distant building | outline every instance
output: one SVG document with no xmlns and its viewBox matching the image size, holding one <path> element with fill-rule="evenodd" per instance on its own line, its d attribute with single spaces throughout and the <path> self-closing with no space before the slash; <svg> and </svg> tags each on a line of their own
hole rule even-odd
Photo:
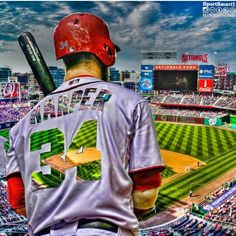
<svg viewBox="0 0 236 236">
<path fill-rule="evenodd" d="M 58 68 L 58 86 L 56 85 L 58 87 L 64 82 L 65 76 L 65 70 L 61 68 Z"/>
<path fill-rule="evenodd" d="M 59 68 L 56 66 L 52 66 L 48 67 L 49 69 L 49 71 L 52 77 L 56 87 L 58 87 L 63 83 L 65 75 L 65 73 L 64 69 Z"/>
<path fill-rule="evenodd" d="M 121 81 L 131 80 L 130 79 L 130 72 L 127 70 L 123 71 L 121 71 Z"/>
<path fill-rule="evenodd" d="M 0 67 L 0 83 L 3 82 L 8 82 L 9 79 L 12 75 L 12 70 L 8 67 Z"/>
<path fill-rule="evenodd" d="M 27 85 L 28 84 L 29 74 L 27 73 L 15 73 L 13 74 L 15 78 L 16 76 L 17 78 L 17 82 L 21 84 L 22 85 Z"/>
<path fill-rule="evenodd" d="M 215 76 L 214 81 L 215 79 L 215 84 L 214 88 L 216 89 L 223 90 L 232 90 L 236 91 L 236 77 L 235 73 L 234 73 L 230 72 L 232 73 L 227 73 L 227 75 L 225 76 L 218 76 L 220 77 Z"/>
<path fill-rule="evenodd" d="M 120 74 L 119 70 L 115 69 L 117 68 L 112 67 L 110 68 L 109 69 L 109 81 L 120 81 Z"/>
<path fill-rule="evenodd" d="M 29 94 L 34 93 L 40 92 L 40 88 L 38 83 L 33 73 L 31 73 L 30 75 L 29 73 L 28 82 L 28 92 Z"/>
</svg>

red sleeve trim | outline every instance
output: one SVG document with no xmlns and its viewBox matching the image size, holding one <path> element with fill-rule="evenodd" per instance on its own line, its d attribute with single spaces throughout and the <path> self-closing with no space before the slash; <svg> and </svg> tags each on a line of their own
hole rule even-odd
<svg viewBox="0 0 236 236">
<path fill-rule="evenodd" d="M 21 177 L 21 173 L 18 171 L 16 172 L 14 172 L 7 175 L 6 178 L 8 181 L 8 178 L 13 177 L 17 177 L 15 176 Z"/>
<path fill-rule="evenodd" d="M 160 187 L 161 185 L 161 177 L 159 169 L 152 169 L 150 170 L 142 171 L 134 173 L 133 173 L 130 175 L 132 180 L 133 180 L 133 189 L 136 190 L 140 191 L 144 191 Z"/>
<path fill-rule="evenodd" d="M 18 172 L 19 173 L 13 173 L 7 176 L 8 194 L 10 204 L 13 209 L 16 209 L 24 207 L 25 205 L 24 187 L 23 182 L 21 176 L 22 175 Z"/>
<path fill-rule="evenodd" d="M 158 165 L 160 166 L 155 166 L 147 167 L 139 169 L 133 170 L 128 173 L 131 175 L 142 171 L 146 171 L 156 169 L 160 171 L 164 170 L 165 168 L 165 166 L 163 165 Z"/>
</svg>

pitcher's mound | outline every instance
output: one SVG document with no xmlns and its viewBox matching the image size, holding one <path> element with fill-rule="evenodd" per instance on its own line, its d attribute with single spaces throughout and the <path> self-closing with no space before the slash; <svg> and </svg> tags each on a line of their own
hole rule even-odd
<svg viewBox="0 0 236 236">
<path fill-rule="evenodd" d="M 95 148 L 87 148 L 82 150 L 84 151 L 80 153 L 78 153 L 78 150 L 75 150 L 67 152 L 66 155 L 67 159 L 73 163 L 77 165 L 80 164 L 84 164 L 89 162 L 96 161 L 101 159 L 101 152 Z"/>
<path fill-rule="evenodd" d="M 69 169 L 73 167 L 99 160 L 101 159 L 101 152 L 94 147 L 90 148 L 82 149 L 84 150 L 80 153 L 79 154 L 77 149 L 72 151 L 67 152 L 65 160 L 62 157 L 63 153 L 57 154 L 48 158 L 43 161 L 44 163 L 49 165 L 53 168 L 63 173 L 65 173 L 65 170 Z"/>
</svg>

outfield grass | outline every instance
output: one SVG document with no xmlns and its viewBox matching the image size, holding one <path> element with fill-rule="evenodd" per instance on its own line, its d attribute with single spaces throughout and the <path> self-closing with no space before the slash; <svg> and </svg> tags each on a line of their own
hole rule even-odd
<svg viewBox="0 0 236 236">
<path fill-rule="evenodd" d="M 35 132 L 30 136 L 31 142 L 30 150 L 35 151 L 40 150 L 42 145 L 47 143 L 51 143 L 51 151 L 49 152 L 41 153 L 40 157 L 42 161 L 48 158 L 58 154 L 62 154 L 64 150 L 64 135 L 59 129 L 56 128 L 48 130 Z M 83 124 L 75 136 L 68 150 L 78 150 L 82 146 L 89 148 L 90 147 L 96 147 L 97 120 L 91 120 L 83 123 Z M 54 169 L 54 171 L 49 175 L 43 175 L 41 172 L 33 173 L 32 177 L 37 185 L 44 188 L 52 187 L 56 187 L 60 185 L 64 178 L 64 174 L 60 174 L 58 170 Z M 77 176 L 85 180 L 96 180 L 100 179 L 101 175 L 101 160 L 79 165 L 77 168 Z M 43 163 L 40 164 L 44 165 Z"/>
<path fill-rule="evenodd" d="M 207 163 L 207 165 L 196 170 L 191 171 L 185 175 L 163 185 L 160 191 L 157 206 L 160 212 L 170 205 L 188 195 L 191 186 L 192 191 L 202 187 L 204 185 L 236 167 L 236 133 L 212 127 L 161 123 L 156 123 L 157 136 L 161 149 L 164 149 L 189 155 L 197 158 Z M 79 142 L 83 139 L 87 146 L 94 145 L 94 138 L 96 127 L 96 123 L 88 125 L 90 127 L 84 127 L 82 138 Z M 34 138 L 36 139 L 32 142 L 31 151 L 36 150 L 40 148 L 39 143 L 42 144 L 46 142 L 50 139 L 54 139 L 56 136 L 52 138 L 53 132 L 49 133 L 49 132 Z M 171 169 L 167 168 L 166 172 L 162 173 L 164 179 L 165 178 L 173 174 Z M 0 131 L 0 135 L 8 138 L 8 131 Z M 59 177 L 58 172 L 53 173 L 56 182 Z M 61 149 L 59 143 L 55 142 L 55 149 Z M 6 143 L 5 147 L 8 148 L 10 144 Z M 46 158 L 46 156 L 42 156 L 42 158 Z"/>
<path fill-rule="evenodd" d="M 176 172 L 174 172 L 172 168 L 167 166 L 161 173 L 161 175 L 163 180 L 167 178 L 176 174 Z"/>
<path fill-rule="evenodd" d="M 162 186 L 160 191 L 159 196 L 157 203 L 157 207 L 159 211 L 163 210 L 175 202 L 183 198 L 184 197 L 188 196 L 190 189 L 193 191 L 200 188 L 207 183 L 221 176 L 230 170 L 236 167 L 236 147 L 234 149 L 216 157 L 208 162 L 207 165 L 200 168 L 192 171 L 189 173 L 170 182 Z"/>
<path fill-rule="evenodd" d="M 200 126 L 183 125 L 179 124 L 155 123 L 157 132 L 157 136 L 161 149 L 164 149 L 180 153 L 186 154 L 206 162 L 212 158 L 230 150 L 236 146 L 236 132 L 232 132 L 217 128 L 212 127 Z"/>
<path fill-rule="evenodd" d="M 2 130 L 4 131 L 0 131 L 0 136 L 5 137 L 7 139 L 9 139 L 9 130 Z M 4 143 L 5 150 L 8 150 L 9 148 L 9 141 L 8 141 Z"/>
</svg>

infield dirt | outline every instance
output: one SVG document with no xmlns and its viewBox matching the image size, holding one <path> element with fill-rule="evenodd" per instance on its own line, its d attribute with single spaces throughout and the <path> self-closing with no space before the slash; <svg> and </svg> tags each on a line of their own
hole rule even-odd
<svg viewBox="0 0 236 236">
<path fill-rule="evenodd" d="M 82 153 L 77 153 L 77 150 L 74 150 L 66 153 L 66 156 L 65 161 L 62 157 L 63 153 L 58 154 L 50 157 L 43 161 L 44 163 L 48 164 L 54 168 L 55 169 L 63 173 L 65 173 L 65 169 L 66 170 L 79 165 L 91 162 L 98 160 L 100 160 L 101 156 L 100 151 L 99 151 L 95 148 L 85 148 Z"/>
<path fill-rule="evenodd" d="M 195 169 L 207 163 L 200 161 L 200 160 L 187 155 L 175 152 L 164 150 L 162 148 L 161 153 L 161 154 L 164 160 L 165 165 L 166 165 L 172 168 L 174 172 L 175 172 L 178 174 L 186 172 L 192 170 L 190 169 Z"/>
</svg>

